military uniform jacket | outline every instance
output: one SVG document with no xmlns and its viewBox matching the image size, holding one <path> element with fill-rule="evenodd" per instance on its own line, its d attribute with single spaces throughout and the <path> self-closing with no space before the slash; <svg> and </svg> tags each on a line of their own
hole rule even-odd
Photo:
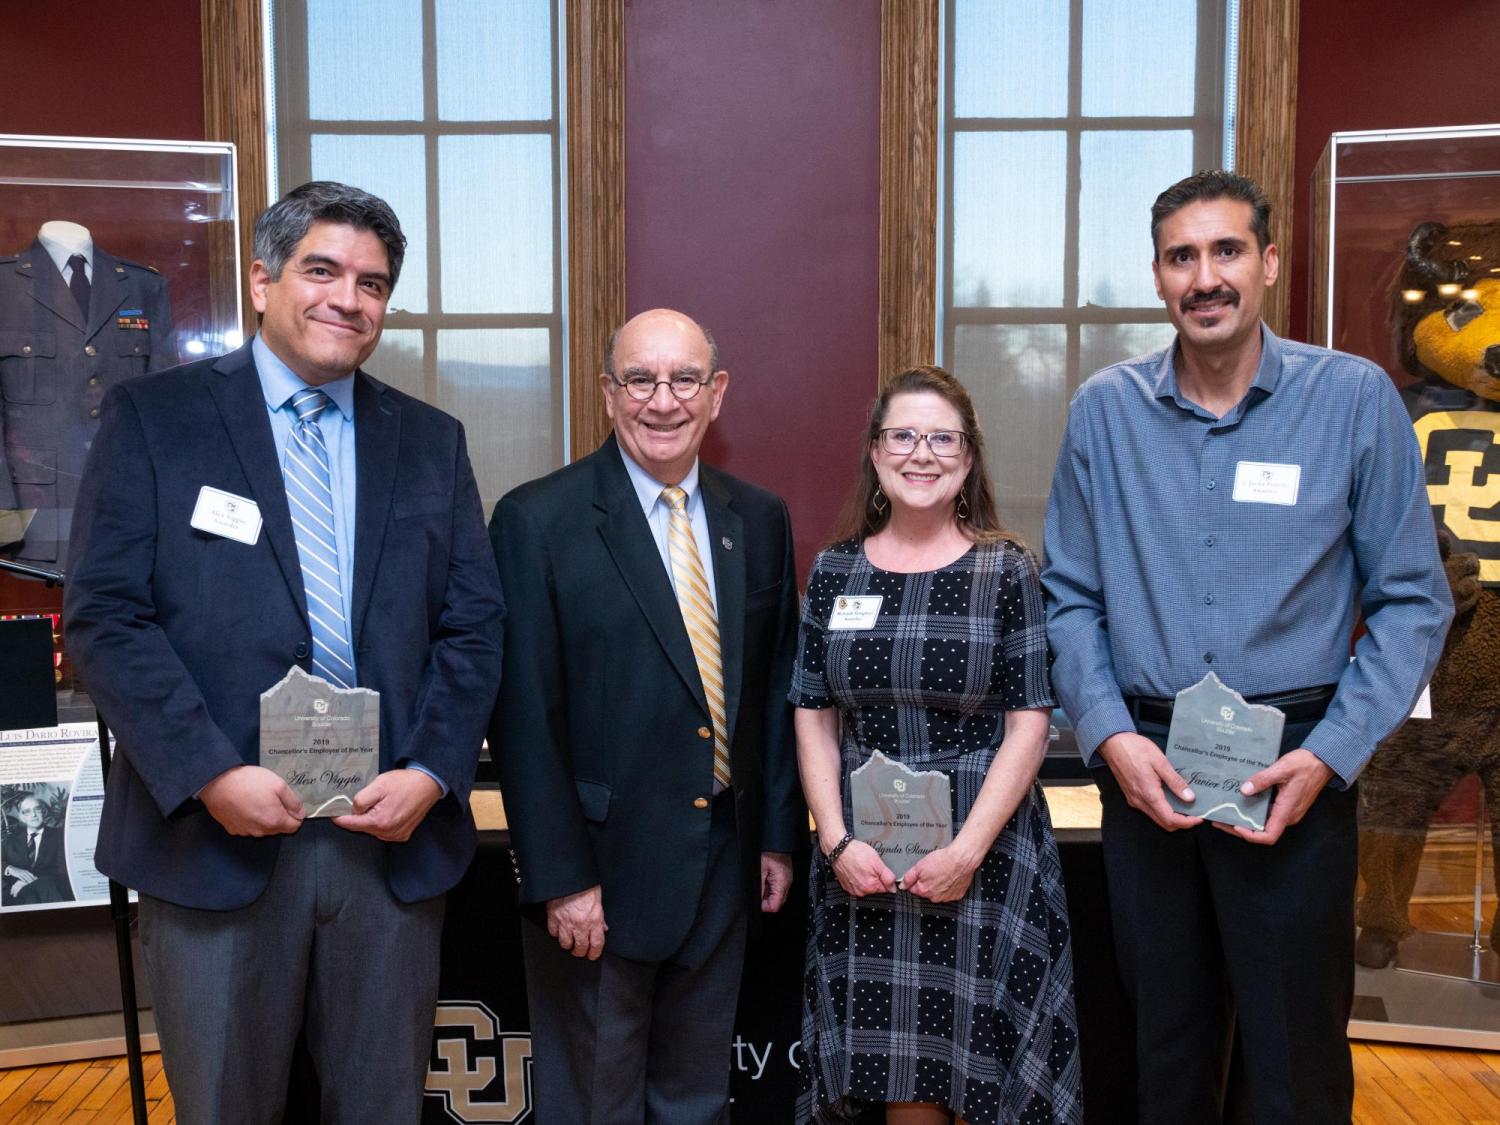
<svg viewBox="0 0 1500 1125">
<path fill-rule="evenodd" d="M 61 567 L 66 564 L 66 547 L 84 461 L 97 430 L 104 392 L 123 379 L 176 365 L 166 279 L 147 267 L 117 259 L 95 246 L 89 312 L 85 319 L 51 257 L 38 241 L 22 254 L 0 257 L 0 509 L 33 508 L 38 511 L 15 557 Z"/>
</svg>

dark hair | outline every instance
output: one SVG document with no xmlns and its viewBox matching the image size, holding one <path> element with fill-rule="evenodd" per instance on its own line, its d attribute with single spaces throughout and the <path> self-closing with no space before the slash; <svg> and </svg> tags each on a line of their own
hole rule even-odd
<svg viewBox="0 0 1500 1125">
<path fill-rule="evenodd" d="M 615 376 L 614 352 L 618 338 L 625 325 L 621 325 L 611 332 L 605 344 L 603 367 L 603 372 L 611 377 Z M 710 360 L 708 374 L 712 375 L 720 369 L 720 352 L 715 338 L 707 327 L 693 321 L 705 340 L 710 350 Z"/>
<path fill-rule="evenodd" d="M 839 519 L 835 541 L 863 540 L 885 528 L 890 519 L 889 502 L 877 511 L 874 500 L 880 484 L 870 454 L 884 425 L 892 398 L 907 393 L 934 393 L 946 401 L 959 413 L 971 461 L 970 470 L 955 501 L 955 511 L 960 497 L 965 502 L 966 516 L 956 519 L 977 543 L 1008 539 L 1020 545 L 1020 540 L 1000 523 L 985 460 L 985 447 L 971 397 L 959 381 L 938 366 L 922 365 L 903 371 L 885 382 L 872 408 L 859 463 L 855 486 Z"/>
<path fill-rule="evenodd" d="M 391 288 L 395 287 L 403 262 L 407 243 L 395 213 L 384 200 L 360 189 L 333 181 L 312 181 L 295 188 L 265 210 L 255 223 L 253 256 L 263 263 L 273 282 L 279 280 L 285 265 L 314 222 L 322 221 L 351 226 L 358 230 L 374 232 L 387 249 Z"/>
<path fill-rule="evenodd" d="M 1259 185 L 1248 177 L 1216 169 L 1200 171 L 1174 184 L 1159 195 L 1151 208 L 1151 235 L 1154 251 L 1159 250 L 1158 237 L 1161 225 L 1169 216 L 1190 203 L 1228 199 L 1248 203 L 1252 209 L 1251 228 L 1256 237 L 1259 251 L 1263 252 L 1272 242 L 1270 226 L 1271 203 Z"/>
</svg>

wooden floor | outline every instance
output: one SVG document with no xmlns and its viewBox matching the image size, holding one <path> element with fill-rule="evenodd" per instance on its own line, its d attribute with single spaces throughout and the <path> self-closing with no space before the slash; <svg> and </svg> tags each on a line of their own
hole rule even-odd
<svg viewBox="0 0 1500 1125">
<path fill-rule="evenodd" d="M 1356 1086 L 1354 1125 L 1500 1125 L 1500 1053 L 1458 1051 L 1357 1042 L 1353 1046 Z M 129 1125 L 132 1120 L 125 1061 L 113 1059 L 0 1072 L 0 1123 L 56 1122 Z M 175 1121 L 159 1055 L 147 1055 L 145 1073 L 149 1121 L 154 1125 Z"/>
</svg>

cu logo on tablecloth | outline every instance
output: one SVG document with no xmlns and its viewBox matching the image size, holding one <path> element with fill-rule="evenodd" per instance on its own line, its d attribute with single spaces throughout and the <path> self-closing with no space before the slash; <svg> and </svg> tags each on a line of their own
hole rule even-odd
<svg viewBox="0 0 1500 1125">
<path fill-rule="evenodd" d="M 441 1099 L 447 1115 L 459 1122 L 519 1123 L 530 1119 L 532 1107 L 531 1076 L 531 1041 L 528 1033 L 502 1033 L 498 1019 L 483 1001 L 440 1002 L 436 1011 L 434 1052 L 426 1080 L 425 1095 Z"/>
</svg>

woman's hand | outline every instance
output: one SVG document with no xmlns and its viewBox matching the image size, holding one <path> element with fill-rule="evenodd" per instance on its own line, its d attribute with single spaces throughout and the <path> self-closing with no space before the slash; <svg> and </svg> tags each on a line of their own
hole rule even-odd
<svg viewBox="0 0 1500 1125">
<path fill-rule="evenodd" d="M 901 889 L 916 896 L 935 903 L 955 901 L 964 896 L 983 857 L 974 858 L 953 844 L 929 853 L 908 870 L 901 881 Z"/>
<path fill-rule="evenodd" d="M 864 842 L 854 840 L 849 843 L 833 864 L 834 873 L 840 884 L 851 897 L 860 898 L 871 894 L 893 892 L 896 888 L 896 878 L 874 849 Z"/>
</svg>

